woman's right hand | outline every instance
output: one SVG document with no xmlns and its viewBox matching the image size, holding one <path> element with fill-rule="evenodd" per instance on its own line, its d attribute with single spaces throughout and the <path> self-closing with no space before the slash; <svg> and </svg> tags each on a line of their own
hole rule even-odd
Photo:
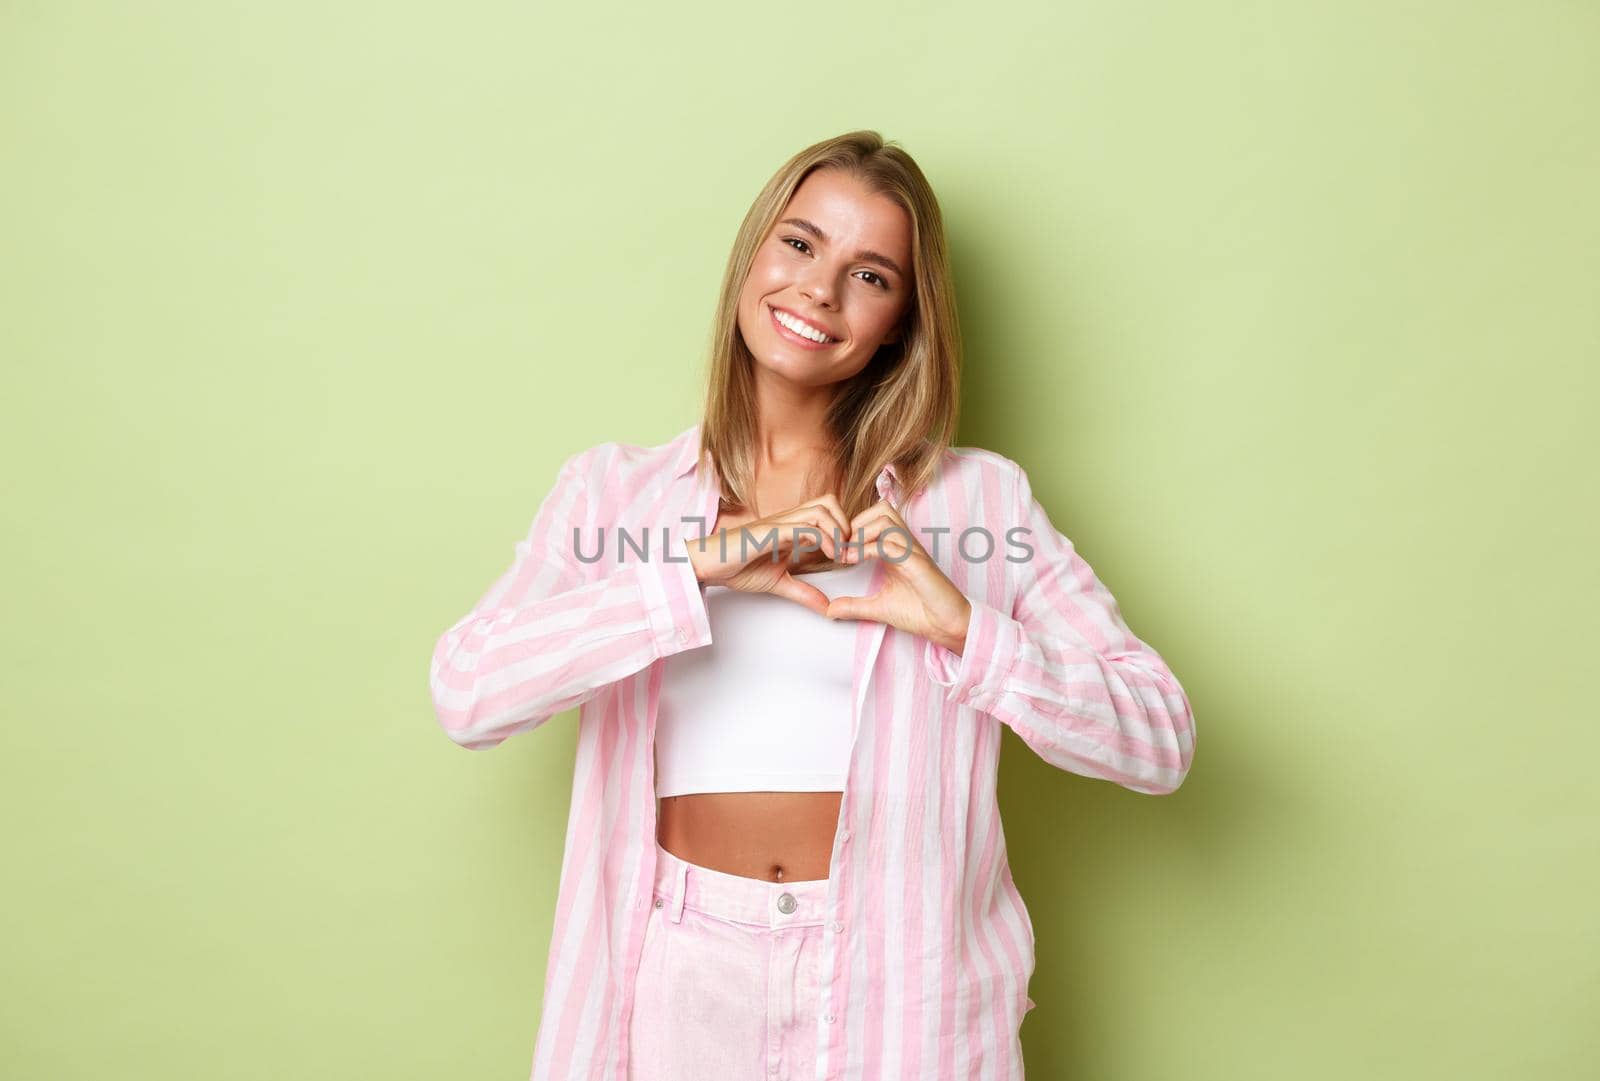
<svg viewBox="0 0 1600 1081">
<path fill-rule="evenodd" d="M 686 540 L 688 555 L 700 582 L 751 592 L 765 592 L 790 599 L 824 616 L 830 599 L 823 592 L 792 577 L 789 568 L 819 561 L 820 554 L 838 560 L 850 538 L 848 519 L 834 494 L 828 493 L 790 509 L 700 538 Z"/>
</svg>

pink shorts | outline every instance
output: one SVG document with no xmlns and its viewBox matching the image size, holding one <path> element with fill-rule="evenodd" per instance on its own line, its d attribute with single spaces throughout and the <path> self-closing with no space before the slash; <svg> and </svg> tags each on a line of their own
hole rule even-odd
<svg viewBox="0 0 1600 1081">
<path fill-rule="evenodd" d="M 686 862 L 658 844 L 654 894 L 636 980 L 630 1027 L 629 1081 L 811 1081 L 819 1036 L 820 967 L 828 879 L 778 882 L 733 875 Z"/>
</svg>

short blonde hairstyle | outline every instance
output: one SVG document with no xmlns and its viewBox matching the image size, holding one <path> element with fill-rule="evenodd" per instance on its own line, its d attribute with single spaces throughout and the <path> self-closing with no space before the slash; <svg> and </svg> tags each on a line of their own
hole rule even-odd
<svg viewBox="0 0 1600 1081">
<path fill-rule="evenodd" d="M 958 414 L 961 342 L 945 231 L 938 202 L 920 167 L 902 148 L 871 130 L 859 130 L 819 142 L 795 154 L 767 182 L 744 217 L 727 262 L 714 323 L 701 442 L 730 502 L 743 507 L 752 505 L 757 424 L 752 357 L 738 328 L 738 300 L 758 249 L 803 180 L 818 168 L 838 168 L 859 179 L 875 194 L 887 196 L 907 211 L 912 225 L 914 293 L 901 320 L 897 341 L 884 343 L 859 374 L 841 383 L 826 420 L 836 450 L 831 463 L 842 508 L 850 518 L 878 500 L 873 481 L 886 464 L 893 464 L 903 501 L 927 486 L 943 452 L 954 439 Z"/>
</svg>

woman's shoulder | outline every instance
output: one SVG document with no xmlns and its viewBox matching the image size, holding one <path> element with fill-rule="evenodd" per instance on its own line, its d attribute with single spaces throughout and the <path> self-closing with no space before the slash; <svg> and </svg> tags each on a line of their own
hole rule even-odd
<svg viewBox="0 0 1600 1081">
<path fill-rule="evenodd" d="M 962 468 L 983 471 L 1015 472 L 1019 467 L 1017 462 L 995 450 L 975 445 L 950 445 L 943 448 L 945 460 L 953 463 L 953 468 Z"/>
<path fill-rule="evenodd" d="M 697 444 L 690 440 L 693 430 L 656 444 L 613 440 L 591 443 L 569 453 L 559 468 L 557 482 L 546 500 L 572 509 L 591 528 L 620 527 L 657 510 L 674 490 L 674 481 L 692 472 Z"/>
<path fill-rule="evenodd" d="M 992 449 L 974 445 L 946 445 L 941 449 L 936 466 L 930 477 L 929 486 L 975 494 L 981 492 L 993 494 L 997 492 L 1009 497 L 1022 473 L 1022 468 L 1018 462 Z"/>
<path fill-rule="evenodd" d="M 610 440 L 586 446 L 570 455 L 563 466 L 563 471 L 570 471 L 597 488 L 602 485 L 622 490 L 635 491 L 660 480 L 670 480 L 691 470 L 698 455 L 698 423 L 665 441 L 656 443 L 640 443 L 621 440 Z"/>
</svg>

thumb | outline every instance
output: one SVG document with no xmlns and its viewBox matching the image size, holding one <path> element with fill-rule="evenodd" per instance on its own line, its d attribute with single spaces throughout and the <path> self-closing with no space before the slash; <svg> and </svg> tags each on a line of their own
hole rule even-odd
<svg viewBox="0 0 1600 1081">
<path fill-rule="evenodd" d="M 849 619 L 872 618 L 871 598 L 859 596 L 841 596 L 832 599 L 828 604 L 824 613 L 830 619 Z"/>
<path fill-rule="evenodd" d="M 799 604 L 821 615 L 827 615 L 828 596 L 816 587 L 798 581 L 786 571 L 770 588 L 771 593 Z"/>
</svg>

